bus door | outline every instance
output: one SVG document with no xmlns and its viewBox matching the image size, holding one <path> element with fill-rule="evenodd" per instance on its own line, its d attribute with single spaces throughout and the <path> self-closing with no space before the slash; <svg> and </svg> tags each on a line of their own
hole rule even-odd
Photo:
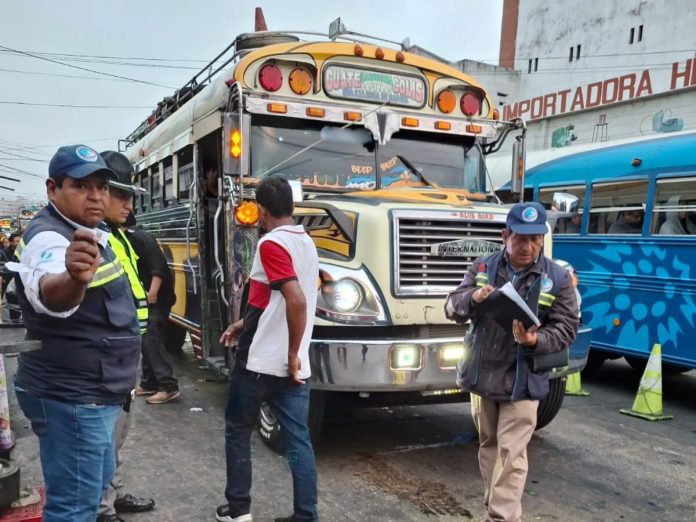
<svg viewBox="0 0 696 522">
<path fill-rule="evenodd" d="M 228 320 L 226 289 L 226 269 L 225 204 L 220 173 L 219 158 L 216 150 L 219 145 L 219 136 L 214 133 L 203 138 L 196 143 L 197 159 L 197 175 L 198 195 L 196 209 L 199 226 L 197 228 L 200 275 L 197 280 L 200 285 L 201 329 L 200 343 L 203 358 L 213 365 L 223 367 L 225 363 L 225 351 L 218 341 L 222 330 L 227 326 Z"/>
</svg>

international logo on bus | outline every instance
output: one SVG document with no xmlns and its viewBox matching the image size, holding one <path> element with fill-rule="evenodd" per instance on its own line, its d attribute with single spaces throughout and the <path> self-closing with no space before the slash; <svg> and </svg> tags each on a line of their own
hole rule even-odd
<svg viewBox="0 0 696 522">
<path fill-rule="evenodd" d="M 453 241 L 436 244 L 431 246 L 431 255 L 442 257 L 478 257 L 494 253 L 498 251 L 502 248 L 502 244 L 483 240 L 462 239 Z"/>
<path fill-rule="evenodd" d="M 420 108 L 425 104 L 426 92 L 426 84 L 424 79 L 417 76 L 405 74 L 397 74 L 384 71 L 364 69 L 339 65 L 330 65 L 325 68 L 323 84 L 324 90 L 328 96 L 335 98 L 348 99 L 402 106 Z"/>
</svg>

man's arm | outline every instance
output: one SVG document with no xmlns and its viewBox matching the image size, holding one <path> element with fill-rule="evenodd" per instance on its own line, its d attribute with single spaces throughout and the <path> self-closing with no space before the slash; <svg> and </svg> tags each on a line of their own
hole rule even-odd
<svg viewBox="0 0 696 522">
<path fill-rule="evenodd" d="M 152 305 L 156 304 L 158 299 L 158 295 L 161 285 L 162 281 L 162 277 L 156 275 L 152 275 L 150 287 L 147 294 L 147 298 L 148 304 Z"/>
<path fill-rule="evenodd" d="M 305 382 L 299 378 L 300 362 L 298 355 L 299 350 L 306 326 L 307 318 L 306 300 L 301 288 L 297 280 L 291 280 L 283 283 L 280 289 L 286 304 L 286 315 L 289 335 L 288 354 L 288 372 L 291 379 L 294 383 L 301 384 Z"/>
<path fill-rule="evenodd" d="M 570 273 L 566 272 L 561 288 L 553 303 L 546 322 L 536 333 L 537 338 L 535 351 L 539 353 L 548 353 L 557 352 L 571 345 L 575 339 L 579 323 L 577 302 L 574 288 L 572 284 L 572 278 Z"/>
<path fill-rule="evenodd" d="M 469 319 L 473 313 L 475 306 L 488 296 L 494 289 L 490 284 L 480 288 L 476 286 L 476 275 L 481 264 L 480 259 L 476 259 L 469 267 L 462 281 L 458 287 L 448 295 L 445 305 L 445 311 L 448 318 L 457 321 L 463 322 Z"/>
<path fill-rule="evenodd" d="M 78 306 L 82 302 L 87 288 L 98 267 L 100 260 L 96 236 L 88 231 L 82 230 L 77 230 L 65 253 L 65 272 L 45 275 L 39 280 L 40 297 L 43 304 L 49 310 L 59 313 L 68 311 Z"/>
</svg>

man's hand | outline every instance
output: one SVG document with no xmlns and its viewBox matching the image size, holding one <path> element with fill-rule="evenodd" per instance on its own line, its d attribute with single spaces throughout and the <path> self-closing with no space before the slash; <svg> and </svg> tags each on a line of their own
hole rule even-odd
<svg viewBox="0 0 696 522">
<path fill-rule="evenodd" d="M 290 379 L 293 384 L 300 385 L 305 384 L 304 380 L 300 379 L 299 374 L 301 367 L 301 362 L 297 354 L 294 355 L 290 354 L 288 356 L 288 374 Z"/>
<path fill-rule="evenodd" d="M 147 293 L 147 303 L 150 305 L 156 305 L 158 296 L 157 292 L 153 292 L 151 291 Z"/>
<path fill-rule="evenodd" d="M 231 347 L 237 343 L 237 337 L 241 332 L 243 328 L 243 320 L 240 320 L 235 323 L 229 325 L 227 329 L 223 332 L 219 340 L 220 343 L 227 347 Z"/>
<path fill-rule="evenodd" d="M 529 329 L 525 329 L 522 323 L 517 320 L 513 320 L 512 329 L 515 342 L 521 345 L 532 348 L 536 346 L 537 342 L 537 336 L 536 332 L 538 329 L 536 325 L 533 326 Z"/>
<path fill-rule="evenodd" d="M 66 269 L 71 278 L 77 282 L 84 285 L 88 285 L 91 281 L 100 263 L 100 257 L 98 248 L 96 235 L 89 231 L 81 229 L 77 229 L 74 234 L 71 242 L 66 251 L 65 263 Z"/>
<path fill-rule="evenodd" d="M 488 297 L 495 289 L 494 287 L 488 284 L 482 287 L 475 291 L 472 295 L 472 300 L 477 304 L 481 303 L 484 299 Z"/>
</svg>

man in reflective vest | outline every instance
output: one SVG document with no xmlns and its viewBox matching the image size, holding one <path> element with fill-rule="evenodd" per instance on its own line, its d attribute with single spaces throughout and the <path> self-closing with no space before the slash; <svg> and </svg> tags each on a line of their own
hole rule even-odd
<svg viewBox="0 0 696 522">
<path fill-rule="evenodd" d="M 16 395 L 20 406 L 38 437 L 46 497 L 43 513 L 43 522 L 95 522 L 102 490 L 111 480 L 114 470 L 114 426 L 124 403 L 134 386 L 141 341 L 136 311 L 125 270 L 108 244 L 108 232 L 101 225 L 109 200 L 108 179 L 117 177 L 95 150 L 83 145 L 60 147 L 49 163 L 49 177 L 46 182 L 49 204 L 32 219 L 16 252 L 17 263 L 8 263 L 8 268 L 18 273 L 17 290 L 28 338 L 42 341 L 42 349 L 20 354 L 15 382 Z"/>
<path fill-rule="evenodd" d="M 533 372 L 527 358 L 535 355 L 560 352 L 574 341 L 579 323 L 575 295 L 570 274 L 543 254 L 543 239 L 548 230 L 546 211 L 538 202 L 514 204 L 506 218 L 506 227 L 502 232 L 503 250 L 475 260 L 471 265 L 458 288 L 449 294 L 445 306 L 446 316 L 462 321 L 472 321 L 465 340 L 465 355 L 458 365 L 458 385 L 471 393 L 472 415 L 479 434 L 479 463 L 484 484 L 485 522 L 520 522 L 522 515 L 522 496 L 528 469 L 526 448 L 536 426 L 539 401 L 549 393 L 549 371 Z M 492 292 L 509 282 L 538 318 L 541 326 L 528 328 L 515 319 L 510 330 L 502 327 L 480 305 Z"/>
<path fill-rule="evenodd" d="M 109 244 L 126 271 L 137 311 L 141 334 L 145 334 L 148 318 L 147 296 L 139 277 L 137 266 L 138 257 L 124 233 L 123 226 L 133 208 L 132 200 L 137 188 L 131 184 L 132 167 L 127 157 L 115 151 L 105 151 L 100 154 L 107 166 L 117 174 L 118 179 L 109 181 L 110 202 L 105 215 L 105 220 L 110 229 Z M 118 513 L 141 512 L 151 510 L 156 503 L 150 498 L 140 497 L 125 493 L 121 470 L 122 462 L 120 451 L 127 437 L 131 422 L 131 403 L 129 399 L 117 421 L 114 435 L 116 468 L 113 478 L 103 492 L 97 522 L 123 522 Z"/>
</svg>

